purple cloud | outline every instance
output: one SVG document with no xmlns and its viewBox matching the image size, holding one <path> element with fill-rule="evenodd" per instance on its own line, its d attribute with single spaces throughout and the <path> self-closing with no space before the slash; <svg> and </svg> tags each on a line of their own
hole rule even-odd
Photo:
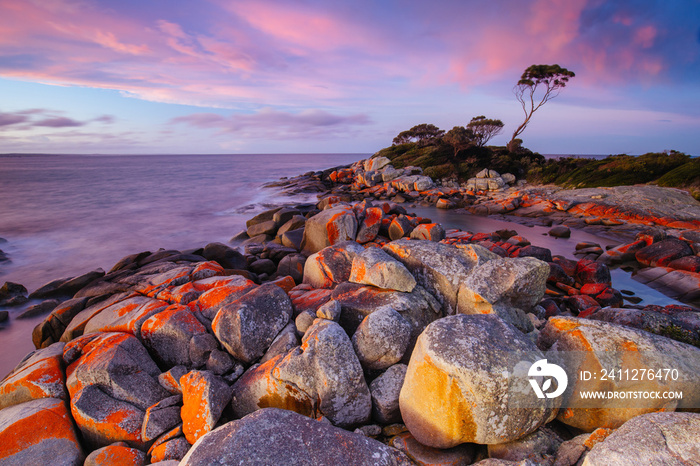
<svg viewBox="0 0 700 466">
<path fill-rule="evenodd" d="M 8 126 L 16 124 L 25 122 L 29 118 L 24 115 L 19 114 L 15 113 L 0 113 L 0 127 L 4 126 Z"/>
<path fill-rule="evenodd" d="M 64 117 L 55 117 L 51 118 L 48 118 L 32 123 L 33 126 L 40 127 L 62 128 L 65 127 L 77 127 L 85 125 L 85 123 L 70 118 Z"/>
</svg>

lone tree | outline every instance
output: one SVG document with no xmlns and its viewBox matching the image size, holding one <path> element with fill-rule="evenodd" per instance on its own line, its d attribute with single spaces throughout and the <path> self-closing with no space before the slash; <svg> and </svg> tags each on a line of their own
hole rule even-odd
<svg viewBox="0 0 700 466">
<path fill-rule="evenodd" d="M 453 147 L 454 151 L 454 158 L 456 159 L 459 151 L 473 145 L 475 141 L 475 134 L 471 129 L 460 126 L 455 126 L 442 137 L 443 142 Z"/>
<path fill-rule="evenodd" d="M 515 131 L 508 145 L 509 148 L 513 145 L 515 140 L 525 129 L 529 123 L 533 113 L 548 101 L 558 95 L 565 86 L 569 79 L 575 77 L 575 73 L 556 65 L 533 65 L 527 68 L 514 88 L 514 92 L 518 100 L 521 104 L 525 115 L 525 120 Z M 538 103 L 535 95 L 537 88 L 544 89 L 544 93 Z"/>
<path fill-rule="evenodd" d="M 395 145 L 402 144 L 415 141 L 421 146 L 429 145 L 441 137 L 446 132 L 431 124 L 419 124 L 408 130 L 402 132 L 394 138 L 393 143 Z"/>
<path fill-rule="evenodd" d="M 504 125 L 501 120 L 488 119 L 482 115 L 473 118 L 467 126 L 466 128 L 472 131 L 475 143 L 478 147 L 482 147 L 492 138 L 498 134 L 503 130 Z"/>
</svg>

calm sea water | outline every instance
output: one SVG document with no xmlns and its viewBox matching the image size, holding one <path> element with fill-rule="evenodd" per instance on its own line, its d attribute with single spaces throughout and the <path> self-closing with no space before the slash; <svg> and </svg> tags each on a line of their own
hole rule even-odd
<svg viewBox="0 0 700 466">
<path fill-rule="evenodd" d="M 315 194 L 291 199 L 271 189 L 261 189 L 262 184 L 279 178 L 351 163 L 366 157 L 370 154 L 338 154 L 308 155 L 290 154 L 286 155 L 180 155 L 158 156 L 0 156 L 0 236 L 8 241 L 0 246 L 11 258 L 11 263 L 0 263 L 0 283 L 10 281 L 23 284 L 30 292 L 52 280 L 81 274 L 101 267 L 107 271 L 124 255 L 147 250 L 197 248 L 214 241 L 226 242 L 243 228 L 247 219 L 271 206 L 283 203 L 315 200 Z M 489 232 L 504 228 L 515 229 L 535 244 L 572 258 L 575 243 L 579 241 L 596 241 L 606 245 L 606 240 L 581 232 L 572 232 L 572 239 L 560 240 L 546 236 L 547 229 L 540 227 L 529 228 L 492 219 L 472 216 L 430 208 L 410 209 L 449 227 L 457 227 L 475 232 Z M 0 324 L 0 378 L 7 374 L 32 348 L 31 331 L 45 316 L 20 321 L 13 318 L 24 308 L 10 308 L 11 318 L 9 323 Z M 645 303 L 668 304 L 672 300 L 633 281 L 620 270 L 614 277 L 614 286 L 644 293 Z"/>
</svg>

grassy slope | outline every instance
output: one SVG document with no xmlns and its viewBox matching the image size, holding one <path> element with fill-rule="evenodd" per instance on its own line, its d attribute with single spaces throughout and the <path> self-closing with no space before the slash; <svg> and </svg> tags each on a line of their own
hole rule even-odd
<svg viewBox="0 0 700 466">
<path fill-rule="evenodd" d="M 435 145 L 419 147 L 415 142 L 383 148 L 378 154 L 392 160 L 393 165 L 397 168 L 413 165 L 423 168 L 425 174 L 436 179 L 451 177 L 463 181 L 473 176 L 483 168 L 493 169 L 501 173 L 510 172 L 521 178 L 525 177 L 532 183 L 551 183 L 570 188 L 597 187 L 642 184 L 647 183 L 686 189 L 700 201 L 700 158 L 693 158 L 683 153 L 672 151 L 668 153 L 650 153 L 639 156 L 617 155 L 600 160 L 590 159 L 569 158 L 558 160 L 546 160 L 541 156 L 524 149 L 518 154 L 510 153 L 503 148 L 472 148 L 460 151 L 456 160 L 452 148 L 445 145 Z"/>
</svg>

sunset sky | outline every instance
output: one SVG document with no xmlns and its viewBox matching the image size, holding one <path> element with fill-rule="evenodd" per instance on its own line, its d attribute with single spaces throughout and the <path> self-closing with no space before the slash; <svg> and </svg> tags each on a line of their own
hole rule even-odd
<svg viewBox="0 0 700 466">
<path fill-rule="evenodd" d="M 541 153 L 587 154 L 640 153 L 673 149 L 700 156 L 700 0 L 453 0 L 353 1 L 181 0 L 0 0 L 0 152 L 99 153 L 262 153 L 373 152 L 390 144 L 394 135 L 418 123 L 432 123 L 444 129 L 466 124 L 476 115 L 502 119 L 506 130 L 491 143 L 505 144 L 524 116 L 511 90 L 525 68 L 533 64 L 556 63 L 577 73 L 560 95 L 542 108 L 522 136 L 525 146 Z"/>
</svg>

